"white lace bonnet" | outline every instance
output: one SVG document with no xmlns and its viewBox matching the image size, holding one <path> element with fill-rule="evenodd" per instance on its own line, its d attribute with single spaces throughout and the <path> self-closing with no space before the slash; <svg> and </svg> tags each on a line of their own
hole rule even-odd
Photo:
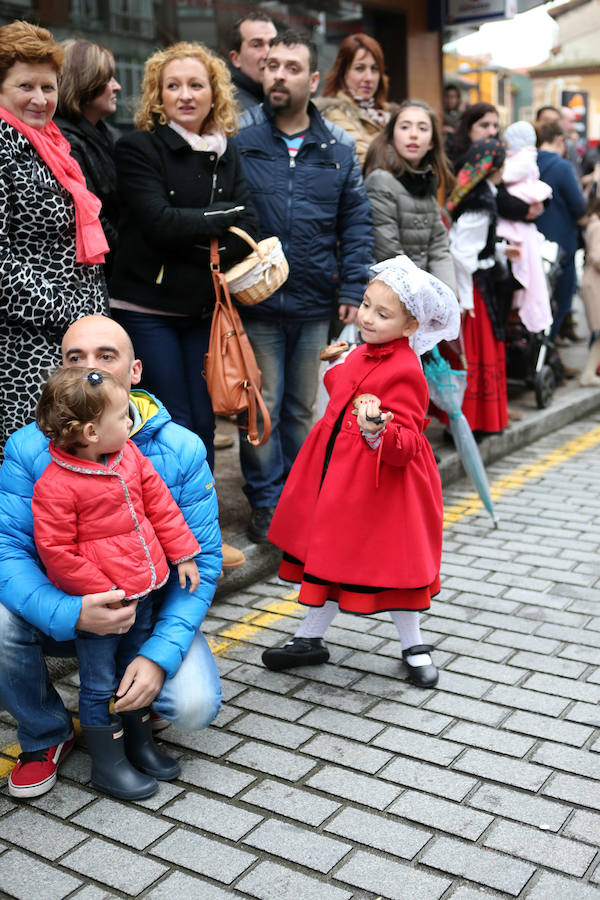
<svg viewBox="0 0 600 900">
<path fill-rule="evenodd" d="M 442 340 L 452 340 L 458 337 L 460 325 L 460 315 L 458 301 L 452 290 L 436 277 L 420 269 L 406 255 L 400 255 L 372 266 L 371 271 L 374 275 L 374 280 L 380 280 L 390 287 L 399 297 L 409 312 L 419 323 L 416 332 L 408 338 L 410 345 L 418 356 L 430 350 Z"/>
</svg>

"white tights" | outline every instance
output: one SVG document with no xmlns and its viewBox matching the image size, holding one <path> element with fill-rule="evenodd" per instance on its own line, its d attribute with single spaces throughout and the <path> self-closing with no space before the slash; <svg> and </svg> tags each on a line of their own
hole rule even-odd
<svg viewBox="0 0 600 900">
<path fill-rule="evenodd" d="M 322 638 L 334 618 L 339 610 L 338 603 L 328 599 L 322 607 L 310 607 L 305 617 L 296 632 L 295 637 L 312 638 Z"/>
<path fill-rule="evenodd" d="M 296 632 L 295 637 L 312 638 L 322 638 L 339 610 L 338 603 L 328 599 L 322 607 L 311 607 Z M 419 621 L 419 613 L 415 611 L 407 611 L 395 610 L 390 612 L 391 617 L 397 629 L 403 649 L 422 644 Z M 420 666 L 430 664 L 431 660 L 429 654 L 419 654 L 408 657 L 408 662 L 412 665 Z"/>
</svg>

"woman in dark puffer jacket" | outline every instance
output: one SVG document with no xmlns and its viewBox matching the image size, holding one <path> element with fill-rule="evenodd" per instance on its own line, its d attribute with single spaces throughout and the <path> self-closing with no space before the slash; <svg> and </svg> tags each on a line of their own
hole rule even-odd
<svg viewBox="0 0 600 900">
<path fill-rule="evenodd" d="M 64 43 L 65 60 L 59 85 L 58 113 L 54 120 L 71 146 L 71 154 L 78 162 L 84 175 L 88 189 L 102 201 L 100 220 L 111 251 L 105 262 L 105 275 L 109 275 L 117 245 L 119 210 L 116 169 L 114 159 L 114 138 L 111 129 L 104 120 L 116 111 L 118 93 L 122 89 L 115 77 L 115 64 L 112 52 L 91 42 L 83 40 L 71 40 Z"/>
</svg>

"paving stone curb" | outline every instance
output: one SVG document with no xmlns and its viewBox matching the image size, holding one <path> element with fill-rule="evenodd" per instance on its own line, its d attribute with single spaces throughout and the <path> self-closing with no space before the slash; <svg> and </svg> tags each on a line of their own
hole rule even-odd
<svg viewBox="0 0 600 900">
<path fill-rule="evenodd" d="M 600 565 L 599 561 L 600 455 L 588 437 L 600 420 L 593 412 L 490 468 L 490 481 L 552 454 L 555 464 L 496 499 L 500 528 L 495 531 L 483 510 L 471 510 L 447 528 L 444 552 L 446 577 L 434 609 L 423 616 L 424 640 L 433 643 L 441 680 L 433 691 L 419 691 L 407 684 L 397 633 L 387 616 L 339 618 L 327 635 L 332 664 L 281 673 L 267 672 L 260 664 L 261 651 L 293 631 L 300 612 L 273 574 L 213 605 L 206 618 L 205 633 L 226 639 L 215 656 L 226 702 L 215 723 L 200 734 L 169 728 L 159 735 L 166 751 L 181 760 L 181 776 L 149 799 L 132 805 L 97 795 L 91 788 L 89 758 L 79 745 L 65 763 L 52 793 L 20 803 L 0 789 L 0 897 L 97 900 L 129 896 L 155 900 L 224 900 L 228 897 L 268 900 L 510 900 L 598 900 L 600 896 L 600 672 Z M 9 757 L 15 740 L 14 722 L 0 712 L 0 731 Z M 68 703 L 75 702 L 75 676 L 67 675 L 57 687 Z M 470 490 L 464 481 L 446 491 L 448 502 L 460 502 Z"/>
</svg>

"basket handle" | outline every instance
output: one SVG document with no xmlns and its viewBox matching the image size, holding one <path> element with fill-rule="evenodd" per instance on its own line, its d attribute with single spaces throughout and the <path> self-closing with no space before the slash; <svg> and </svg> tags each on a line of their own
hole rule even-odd
<svg viewBox="0 0 600 900">
<path fill-rule="evenodd" d="M 241 238 L 248 243 L 257 254 L 262 261 L 264 261 L 264 256 L 258 244 L 247 232 L 240 228 L 236 226 L 229 226 L 228 230 Z"/>
</svg>

